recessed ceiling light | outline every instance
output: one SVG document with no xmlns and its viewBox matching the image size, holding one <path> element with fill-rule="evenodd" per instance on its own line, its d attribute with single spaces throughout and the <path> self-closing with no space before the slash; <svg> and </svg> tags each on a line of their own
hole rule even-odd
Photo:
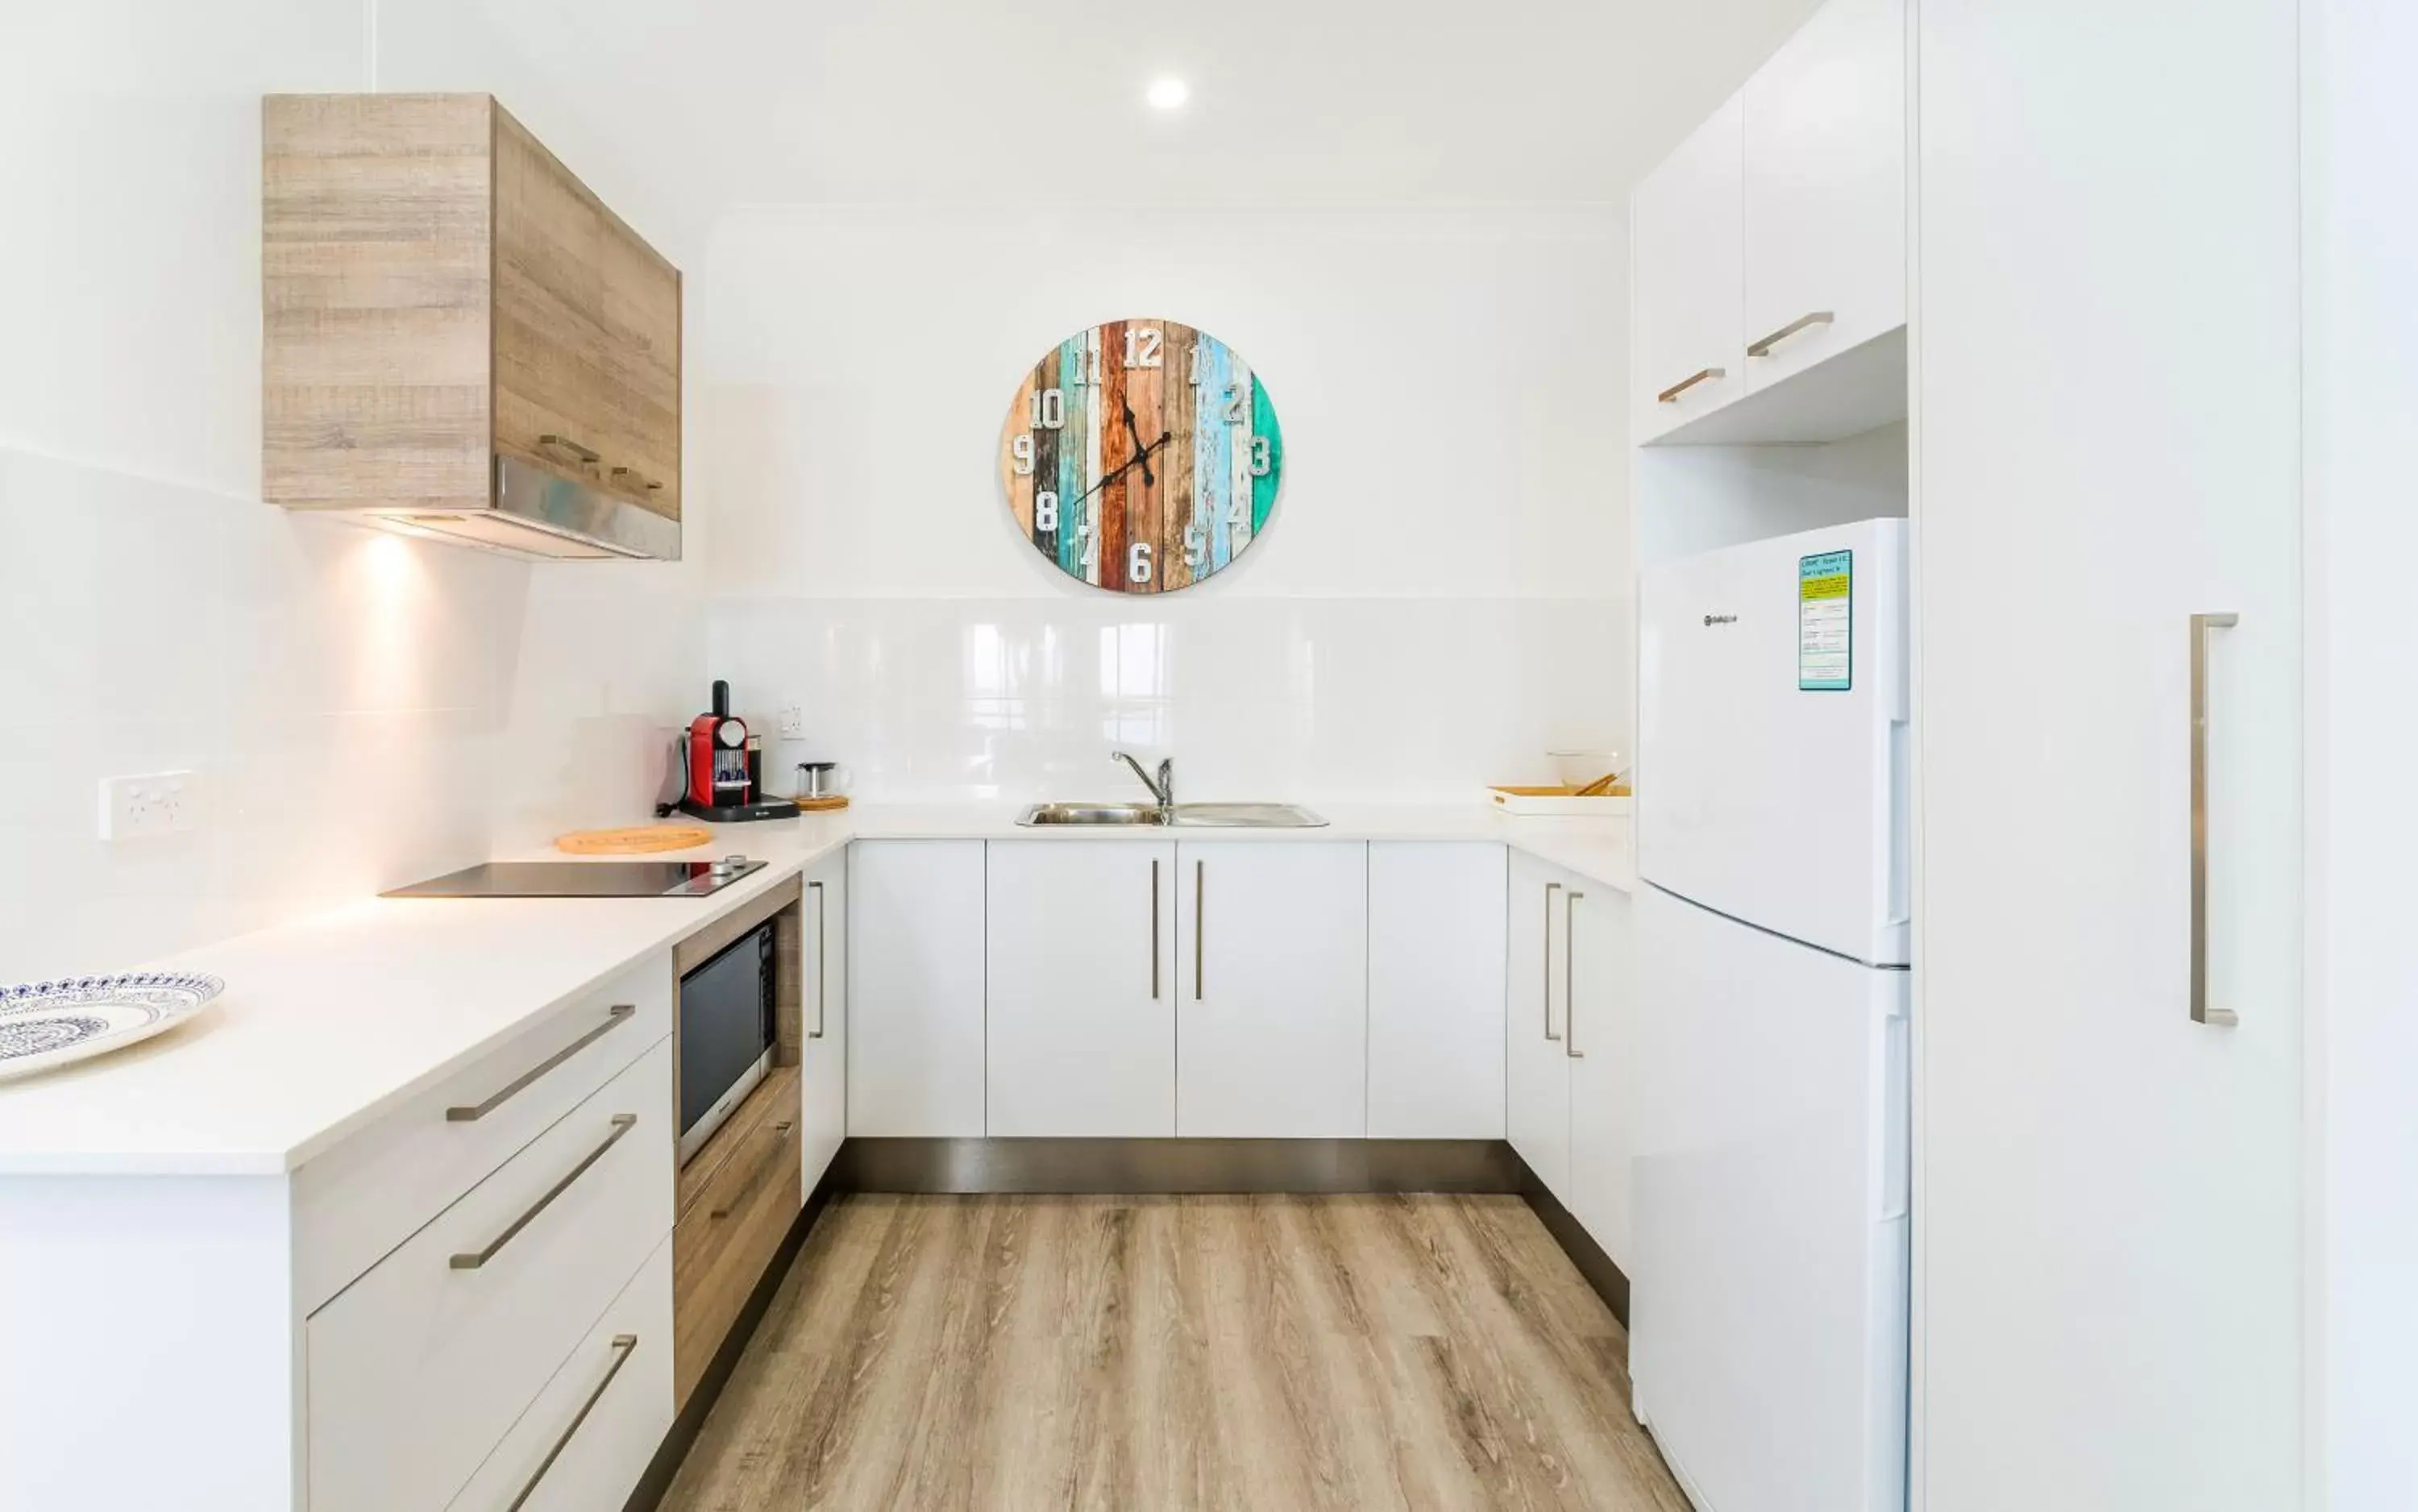
<svg viewBox="0 0 2418 1512">
<path fill-rule="evenodd" d="M 1154 81 L 1148 87 L 1146 99 L 1153 107 L 1162 110 L 1174 110 L 1184 105 L 1188 98 L 1188 86 L 1182 79 L 1168 77 Z"/>
</svg>

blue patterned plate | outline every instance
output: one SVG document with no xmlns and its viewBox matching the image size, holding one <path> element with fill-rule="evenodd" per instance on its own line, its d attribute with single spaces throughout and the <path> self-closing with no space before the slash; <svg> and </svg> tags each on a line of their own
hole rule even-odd
<svg viewBox="0 0 2418 1512">
<path fill-rule="evenodd" d="M 182 972 L 138 972 L 0 987 L 0 1081 L 116 1049 L 157 1033 L 208 1004 L 223 991 L 223 981 L 212 975 Z"/>
</svg>

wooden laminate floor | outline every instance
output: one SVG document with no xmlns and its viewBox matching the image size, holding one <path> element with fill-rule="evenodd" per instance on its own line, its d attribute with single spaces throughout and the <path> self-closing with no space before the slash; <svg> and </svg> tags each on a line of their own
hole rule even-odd
<svg viewBox="0 0 2418 1512">
<path fill-rule="evenodd" d="M 841 1197 L 821 1215 L 662 1505 L 671 1512 L 764 1512 L 1082 1508 L 1122 1512 L 1189 1509 L 1569 1508 L 1688 1510 L 1652 1445 L 1629 1413 L 1625 1333 L 1520 1199 L 1508 1197 Z"/>
</svg>

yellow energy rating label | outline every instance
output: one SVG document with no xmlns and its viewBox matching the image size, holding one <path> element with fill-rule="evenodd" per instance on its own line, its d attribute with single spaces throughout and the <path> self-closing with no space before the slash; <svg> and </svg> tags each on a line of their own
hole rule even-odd
<svg viewBox="0 0 2418 1512">
<path fill-rule="evenodd" d="M 1850 691 L 1852 681 L 1852 551 L 1836 551 L 1799 558 L 1799 691 Z"/>
</svg>

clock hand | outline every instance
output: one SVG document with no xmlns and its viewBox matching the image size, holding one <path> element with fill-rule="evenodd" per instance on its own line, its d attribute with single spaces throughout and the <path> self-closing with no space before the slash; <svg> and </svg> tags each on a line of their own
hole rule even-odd
<svg viewBox="0 0 2418 1512">
<path fill-rule="evenodd" d="M 1079 504 L 1144 461 L 1149 452 L 1166 445 L 1172 439 L 1171 430 L 1164 433 L 1158 440 L 1149 444 L 1132 460 L 1109 472 L 1082 495 L 1079 496 L 1074 502 Z"/>
<path fill-rule="evenodd" d="M 1127 402 L 1123 405 L 1123 414 L 1130 436 L 1138 451 L 1133 462 L 1140 466 L 1145 484 L 1155 485 L 1155 478 L 1148 465 L 1147 458 L 1153 447 L 1142 444 L 1136 415 Z"/>
</svg>

